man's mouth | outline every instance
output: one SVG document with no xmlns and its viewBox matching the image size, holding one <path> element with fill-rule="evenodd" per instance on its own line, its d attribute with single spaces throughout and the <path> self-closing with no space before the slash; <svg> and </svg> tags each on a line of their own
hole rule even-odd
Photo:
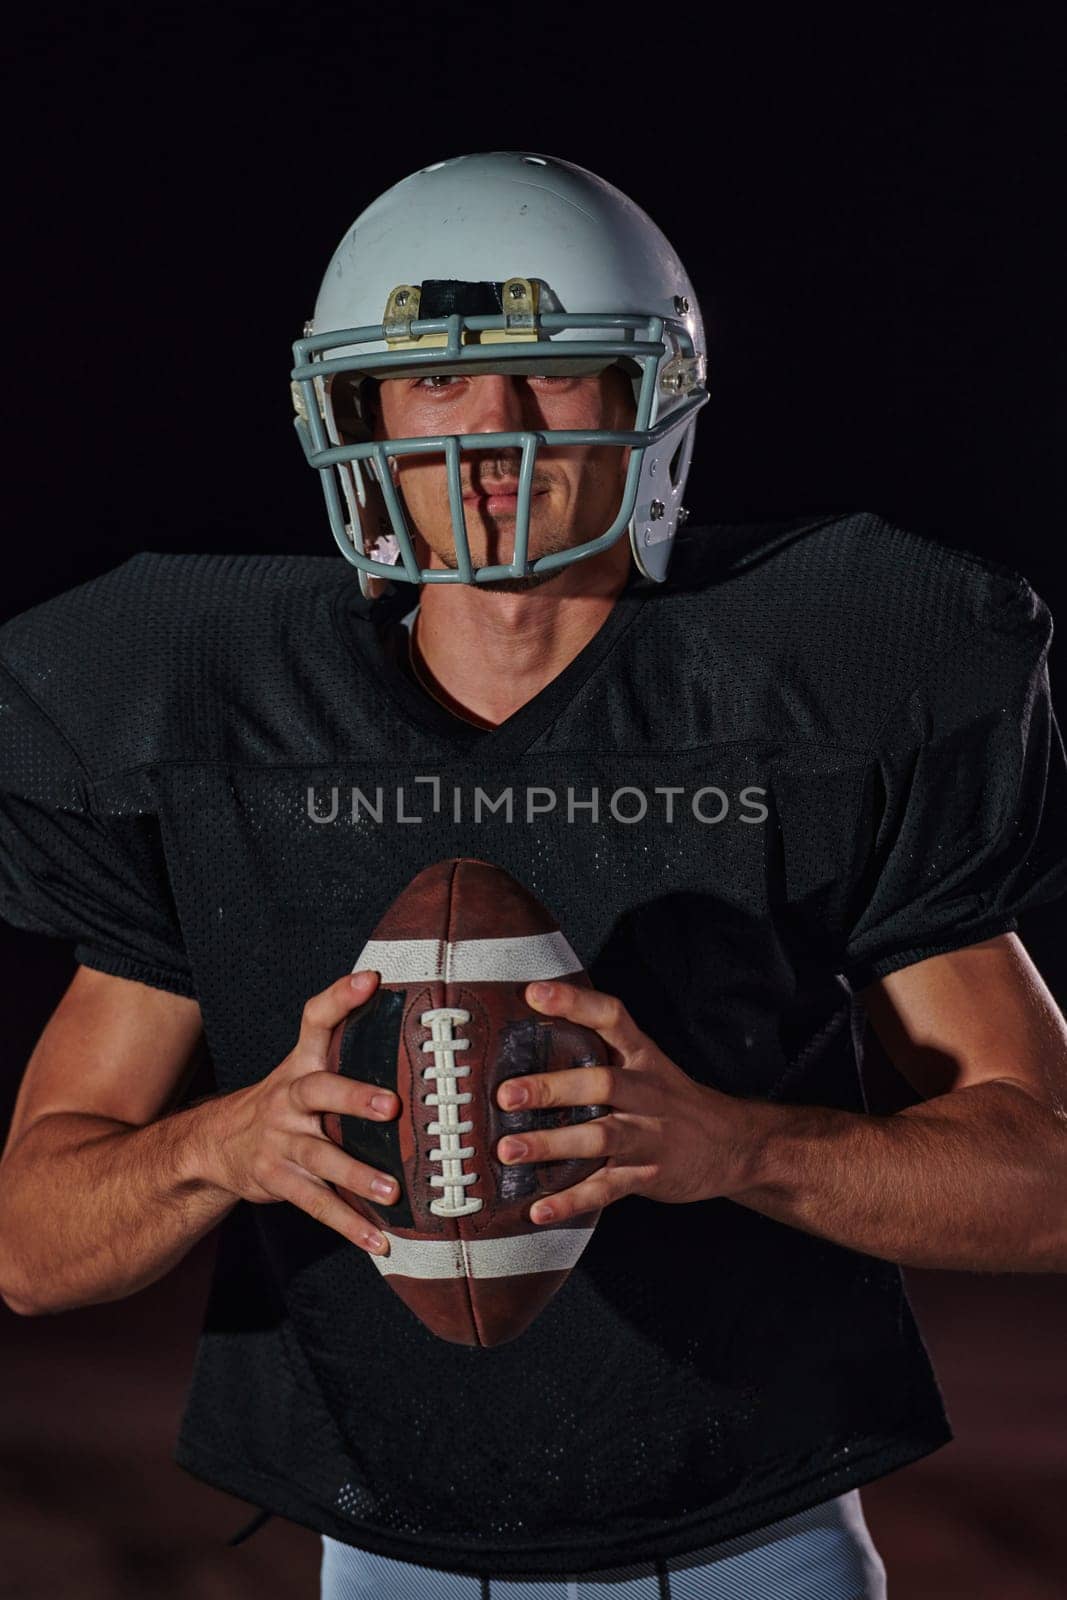
<svg viewBox="0 0 1067 1600">
<path fill-rule="evenodd" d="M 515 513 L 518 500 L 518 484 L 492 484 L 476 489 L 468 490 L 463 496 L 465 503 L 470 503 L 490 515 L 499 514 Z M 546 490 L 533 490 L 530 501 L 545 494 Z"/>
</svg>

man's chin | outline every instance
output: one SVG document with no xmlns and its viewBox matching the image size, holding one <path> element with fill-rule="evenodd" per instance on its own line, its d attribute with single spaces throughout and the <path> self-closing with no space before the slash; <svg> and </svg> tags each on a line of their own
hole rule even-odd
<svg viewBox="0 0 1067 1600">
<path fill-rule="evenodd" d="M 521 577 L 492 580 L 476 585 L 477 589 L 495 593 L 516 593 L 527 592 L 541 587 L 557 576 L 560 569 L 557 569 Z"/>
<path fill-rule="evenodd" d="M 539 588 L 557 576 L 562 569 L 556 568 L 549 571 L 512 578 L 500 578 L 477 584 L 478 589 L 496 593 L 520 593 Z M 471 557 L 472 567 L 476 570 L 488 565 L 505 565 L 511 560 L 512 550 L 509 542 L 508 546 L 487 557 L 484 552 L 473 551 Z M 434 565 L 440 565 L 454 571 L 459 567 L 454 549 L 435 551 Z M 553 544 L 546 549 L 537 549 L 529 559 L 540 559 L 543 555 L 560 553 L 572 547 L 564 543 Z"/>
<path fill-rule="evenodd" d="M 540 588 L 559 575 L 560 568 L 520 577 L 499 578 L 471 585 L 480 591 L 492 593 L 520 593 L 527 592 Z M 458 564 L 453 553 L 448 556 L 440 558 L 440 564 L 456 571 Z M 472 565 L 476 571 L 483 564 L 472 558 Z"/>
</svg>

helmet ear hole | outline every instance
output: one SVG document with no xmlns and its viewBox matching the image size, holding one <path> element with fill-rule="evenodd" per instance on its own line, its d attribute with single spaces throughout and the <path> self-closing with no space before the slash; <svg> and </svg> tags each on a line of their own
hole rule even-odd
<svg viewBox="0 0 1067 1600">
<path fill-rule="evenodd" d="M 670 461 L 668 472 L 672 487 L 677 484 L 681 475 L 683 459 L 685 452 L 685 437 L 679 443 Z"/>
</svg>

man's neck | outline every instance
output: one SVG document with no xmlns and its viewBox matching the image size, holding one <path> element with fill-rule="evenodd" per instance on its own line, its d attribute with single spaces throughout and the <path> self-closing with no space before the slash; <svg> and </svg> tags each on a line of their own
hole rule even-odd
<svg viewBox="0 0 1067 1600">
<path fill-rule="evenodd" d="M 501 593 L 466 585 L 426 585 L 421 592 L 419 609 L 412 630 L 412 660 L 416 675 L 431 694 L 455 714 L 486 728 L 497 727 L 536 696 L 580 653 L 602 627 L 627 583 L 631 560 L 628 543 L 620 554 L 619 545 L 597 558 L 565 568 L 547 584 L 521 593 Z"/>
</svg>

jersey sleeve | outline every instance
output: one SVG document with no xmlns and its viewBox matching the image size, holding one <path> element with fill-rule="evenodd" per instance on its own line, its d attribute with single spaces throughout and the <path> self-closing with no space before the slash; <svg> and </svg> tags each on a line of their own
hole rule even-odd
<svg viewBox="0 0 1067 1600">
<path fill-rule="evenodd" d="M 155 819 L 146 812 L 117 816 L 94 813 L 92 784 L 73 744 L 0 662 L 0 917 L 21 929 L 73 941 L 75 960 L 92 968 L 192 997 L 194 986 L 181 935 Z"/>
<path fill-rule="evenodd" d="M 1048 610 L 1023 579 L 1004 580 L 970 634 L 937 657 L 920 682 L 905 693 L 880 728 L 868 773 L 863 833 L 875 838 L 856 887 L 842 971 L 854 989 L 918 961 L 1016 929 L 1018 914 L 1067 893 L 1067 761 L 1051 698 L 1047 658 L 1053 627 Z"/>
</svg>

